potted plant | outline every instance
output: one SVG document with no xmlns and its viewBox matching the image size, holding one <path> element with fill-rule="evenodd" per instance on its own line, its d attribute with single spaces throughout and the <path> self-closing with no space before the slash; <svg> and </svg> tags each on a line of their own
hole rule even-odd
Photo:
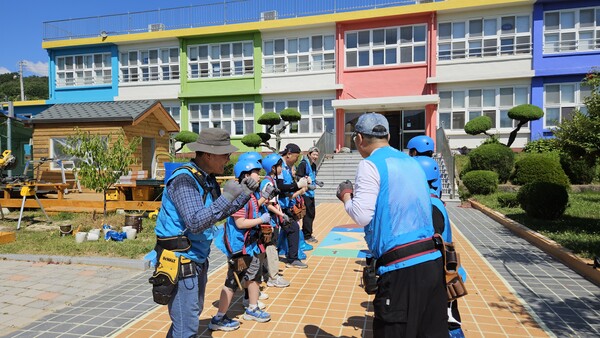
<svg viewBox="0 0 600 338">
<path fill-rule="evenodd" d="M 170 150 L 168 155 L 170 161 L 163 163 L 165 171 L 163 172 L 165 173 L 164 177 L 165 181 L 169 178 L 174 170 L 183 165 L 187 162 L 187 158 L 185 161 L 179 161 L 176 155 L 187 143 L 195 142 L 198 138 L 198 134 L 194 132 L 190 131 L 182 131 L 172 135 L 170 139 L 169 146 Z M 178 144 L 179 146 L 175 148 Z"/>
</svg>

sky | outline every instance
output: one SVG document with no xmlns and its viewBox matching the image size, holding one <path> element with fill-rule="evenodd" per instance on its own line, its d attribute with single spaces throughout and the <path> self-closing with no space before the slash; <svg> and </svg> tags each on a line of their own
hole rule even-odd
<svg viewBox="0 0 600 338">
<path fill-rule="evenodd" d="M 40 76 L 48 76 L 48 54 L 42 47 L 43 31 L 43 22 L 49 21 L 132 12 L 184 6 L 206 3 L 214 3 L 215 0 L 68 0 L 0 0 L 0 17 L 2 18 L 0 28 L 0 74 L 17 72 L 19 68 L 18 64 L 21 60 L 25 62 L 24 71 L 24 77 L 35 75 Z"/>
</svg>

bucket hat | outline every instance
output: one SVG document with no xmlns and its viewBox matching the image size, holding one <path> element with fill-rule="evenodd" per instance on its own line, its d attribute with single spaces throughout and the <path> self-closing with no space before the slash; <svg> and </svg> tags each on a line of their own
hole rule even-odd
<svg viewBox="0 0 600 338">
<path fill-rule="evenodd" d="M 235 152 L 239 149 L 231 144 L 229 133 L 222 129 L 218 128 L 207 128 L 201 130 L 197 139 L 195 142 L 187 144 L 188 148 L 193 151 L 202 152 L 219 155 L 228 154 Z"/>
</svg>

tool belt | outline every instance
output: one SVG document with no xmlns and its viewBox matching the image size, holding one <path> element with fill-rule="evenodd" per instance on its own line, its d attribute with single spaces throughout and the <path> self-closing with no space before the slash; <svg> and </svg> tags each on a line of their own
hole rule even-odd
<svg viewBox="0 0 600 338">
<path fill-rule="evenodd" d="M 367 294 L 371 295 L 376 293 L 378 288 L 377 283 L 378 276 L 377 278 L 376 260 L 369 256 L 366 260 L 366 264 L 363 269 L 362 280 L 362 284 L 363 288 Z"/>
<path fill-rule="evenodd" d="M 468 294 L 464 282 L 458 272 L 460 265 L 460 255 L 455 251 L 455 247 L 453 243 L 445 243 L 442 252 L 444 260 L 444 269 L 448 301 L 452 301 Z"/>
<path fill-rule="evenodd" d="M 272 242 L 273 236 L 273 227 L 269 224 L 261 224 L 260 226 L 260 230 L 259 239 L 260 243 L 264 245 L 265 246 L 271 245 L 274 243 Z"/>
<path fill-rule="evenodd" d="M 293 218 L 298 221 L 303 219 L 306 214 L 306 206 L 304 202 L 304 200 L 301 196 L 297 196 L 295 200 L 295 204 L 293 205 L 291 209 Z"/>
<path fill-rule="evenodd" d="M 416 241 L 415 241 L 395 247 L 384 253 L 376 262 L 376 269 L 382 266 L 386 266 L 405 261 L 409 259 L 440 250 L 443 246 L 443 241 L 439 235 L 435 235 L 432 237 Z"/>
<path fill-rule="evenodd" d="M 234 254 L 229 258 L 228 263 L 233 270 L 234 272 L 238 274 L 243 272 L 248 269 L 252 261 L 252 256 L 247 254 L 243 254 L 242 252 L 239 252 Z"/>
<path fill-rule="evenodd" d="M 176 252 L 183 252 L 189 250 L 191 243 L 185 236 L 175 236 L 173 237 L 161 238 L 157 237 L 157 242 L 154 249 L 157 253 L 157 263 L 153 274 L 149 279 L 149 283 L 153 285 L 152 292 L 154 301 L 159 304 L 163 305 L 167 305 L 176 292 L 178 279 L 196 275 L 195 263 L 185 257 L 181 256 L 177 257 Z"/>
</svg>

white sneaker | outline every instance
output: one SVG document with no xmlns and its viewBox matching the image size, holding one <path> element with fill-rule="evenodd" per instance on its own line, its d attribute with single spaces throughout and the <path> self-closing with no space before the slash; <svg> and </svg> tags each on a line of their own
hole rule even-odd
<svg viewBox="0 0 600 338">
<path fill-rule="evenodd" d="M 288 287 L 290 284 L 290 282 L 286 280 L 280 275 L 279 275 L 275 278 L 270 278 L 267 282 L 267 286 L 270 287 L 276 287 L 281 288 Z"/>
<path fill-rule="evenodd" d="M 257 299 L 261 300 L 264 300 L 269 299 L 269 295 L 267 293 L 260 291 L 259 294 L 259 298 Z"/>
<path fill-rule="evenodd" d="M 257 305 L 260 310 L 264 310 L 266 307 L 266 306 L 263 302 L 259 301 L 257 301 Z M 243 299 L 242 305 L 246 310 L 249 306 L 249 299 Z"/>
</svg>

